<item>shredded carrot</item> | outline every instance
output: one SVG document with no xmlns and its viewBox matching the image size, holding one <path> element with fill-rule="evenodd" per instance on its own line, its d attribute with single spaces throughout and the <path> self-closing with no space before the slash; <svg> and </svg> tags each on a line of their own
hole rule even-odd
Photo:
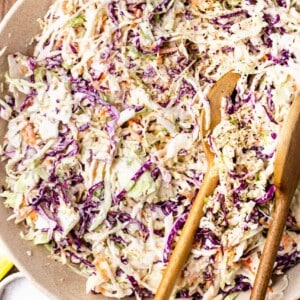
<svg viewBox="0 0 300 300">
<path fill-rule="evenodd" d="M 58 40 L 55 42 L 55 46 L 58 48 L 60 48 L 62 46 L 63 42 L 62 40 Z"/>
<path fill-rule="evenodd" d="M 27 108 L 31 106 L 32 106 L 33 102 L 33 100 L 34 99 L 30 98 L 28 99 L 27 99 L 23 106 L 25 107 L 23 108 Z"/>
<path fill-rule="evenodd" d="M 184 10 L 182 9 L 178 9 L 175 11 L 176 15 L 184 12 Z"/>
<path fill-rule="evenodd" d="M 67 13 L 68 11 L 67 7 L 68 5 L 68 1 L 66 0 L 64 1 L 63 1 L 62 5 L 62 9 L 64 13 Z"/>
<path fill-rule="evenodd" d="M 25 207 L 27 204 L 25 200 L 25 198 L 23 195 L 22 199 L 22 203 L 21 201 L 20 208 L 21 208 Z"/>
<path fill-rule="evenodd" d="M 140 18 L 142 15 L 142 11 L 139 9 L 134 9 L 134 13 L 135 17 Z"/>
<path fill-rule="evenodd" d="M 78 75 L 82 75 L 84 73 L 84 69 L 82 66 L 78 71 Z"/>
<path fill-rule="evenodd" d="M 70 235 L 68 237 L 70 241 L 70 243 L 73 243 L 74 241 L 73 237 Z"/>
<path fill-rule="evenodd" d="M 252 259 L 250 256 L 248 259 L 244 260 L 242 260 L 243 265 L 253 274 L 255 274 L 255 271 L 254 273 L 251 266 L 252 260 Z"/>
<path fill-rule="evenodd" d="M 287 249 L 293 242 L 292 238 L 287 234 L 285 234 L 284 236 L 283 234 L 282 241 L 284 249 Z"/>
<path fill-rule="evenodd" d="M 103 82 L 105 79 L 106 78 L 106 74 L 105 73 L 101 73 L 101 74 L 99 78 L 99 82 Z"/>
<path fill-rule="evenodd" d="M 34 128 L 32 124 L 30 123 L 24 127 L 21 131 L 21 133 L 23 137 L 30 146 L 34 146 L 36 144 L 36 140 L 37 140 L 36 136 L 34 132 Z"/>
<path fill-rule="evenodd" d="M 129 130 L 132 137 L 136 140 L 140 142 L 142 141 L 142 139 L 141 135 L 137 134 L 132 128 L 133 127 L 129 127 Z"/>
<path fill-rule="evenodd" d="M 101 119 L 102 118 L 108 117 L 109 114 L 107 108 L 103 108 L 103 110 L 102 108 L 98 115 Z"/>
<path fill-rule="evenodd" d="M 187 281 L 190 286 L 198 279 L 199 275 L 200 274 L 194 274 L 190 276 L 187 280 Z"/>
<path fill-rule="evenodd" d="M 20 73 L 22 74 L 26 74 L 28 72 L 28 68 L 24 66 L 23 66 L 19 68 Z"/>
<path fill-rule="evenodd" d="M 120 81 L 120 86 L 123 88 L 130 87 L 130 83 L 127 81 L 122 81 L 121 83 Z"/>
<path fill-rule="evenodd" d="M 100 85 L 101 84 L 97 81 L 93 81 L 92 84 L 92 85 L 95 89 L 99 89 Z"/>
<path fill-rule="evenodd" d="M 37 212 L 33 210 L 33 211 L 30 212 L 28 216 L 29 219 L 35 223 L 38 217 L 38 213 Z"/>
<path fill-rule="evenodd" d="M 136 124 L 140 124 L 140 122 L 138 118 L 133 118 L 128 121 L 128 122 L 130 126 L 135 126 Z"/>
<path fill-rule="evenodd" d="M 105 29 L 107 22 L 108 18 L 105 14 L 105 16 L 103 16 L 102 23 L 100 29 L 100 33 L 103 33 Z"/>
<path fill-rule="evenodd" d="M 91 58 L 89 58 L 87 62 L 87 67 L 90 68 L 93 62 L 93 59 Z"/>
<path fill-rule="evenodd" d="M 220 249 L 219 248 L 215 255 L 215 261 L 218 261 L 219 256 L 222 256 L 222 250 Z"/>
<path fill-rule="evenodd" d="M 159 55 L 158 55 L 156 59 L 157 63 L 158 64 L 162 64 L 163 62 L 163 57 Z"/>
<path fill-rule="evenodd" d="M 96 269 L 97 271 L 101 276 L 105 282 L 108 282 L 109 281 L 109 277 L 107 273 L 106 269 L 100 266 L 104 263 L 107 264 L 107 261 L 102 256 L 98 256 L 94 264 L 95 264 Z"/>
<path fill-rule="evenodd" d="M 208 280 L 210 281 L 206 281 L 205 284 L 206 288 L 208 289 L 212 284 L 212 280 Z"/>
<path fill-rule="evenodd" d="M 52 161 L 51 158 L 48 158 L 44 159 L 44 160 L 42 164 L 44 166 L 49 168 L 52 167 L 53 163 L 52 165 Z"/>
<path fill-rule="evenodd" d="M 65 14 L 68 14 L 72 13 L 73 9 L 74 8 L 72 4 L 70 4 L 68 0 L 65 0 L 62 4 L 62 9 Z"/>
<path fill-rule="evenodd" d="M 269 58 L 267 54 L 262 57 L 262 61 L 266 61 L 270 59 Z"/>
<path fill-rule="evenodd" d="M 134 120 L 129 120 L 128 122 L 129 126 L 128 128 L 132 136 L 133 137 L 138 141 L 142 141 L 142 138 L 140 134 L 138 134 L 135 127 L 138 126 L 137 122 Z"/>
</svg>

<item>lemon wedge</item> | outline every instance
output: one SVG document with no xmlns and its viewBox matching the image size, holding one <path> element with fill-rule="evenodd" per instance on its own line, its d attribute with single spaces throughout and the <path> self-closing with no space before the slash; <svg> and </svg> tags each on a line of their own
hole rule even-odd
<svg viewBox="0 0 300 300">
<path fill-rule="evenodd" d="M 5 255 L 1 254 L 0 255 L 0 280 L 2 280 L 4 276 L 8 273 L 13 266 L 13 264 Z"/>
</svg>

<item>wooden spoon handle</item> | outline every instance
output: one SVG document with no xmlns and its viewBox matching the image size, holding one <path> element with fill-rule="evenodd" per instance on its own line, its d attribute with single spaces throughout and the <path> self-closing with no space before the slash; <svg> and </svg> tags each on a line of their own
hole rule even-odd
<svg viewBox="0 0 300 300">
<path fill-rule="evenodd" d="M 281 241 L 282 234 L 285 226 L 289 210 L 290 202 L 286 194 L 283 193 L 279 190 L 276 191 L 275 205 L 275 209 L 272 216 L 272 220 L 269 229 L 267 237 L 256 276 L 253 288 L 251 295 L 250 300 L 264 300 L 266 295 L 273 269 L 275 260 L 277 255 L 279 246 Z"/>
<path fill-rule="evenodd" d="M 169 299 L 173 290 L 178 275 L 182 269 L 191 250 L 194 239 L 194 237 L 199 226 L 200 221 L 203 215 L 203 210 L 205 198 L 212 194 L 215 189 L 218 182 L 218 176 L 213 173 L 211 168 L 209 167 L 206 173 L 204 178 L 200 189 L 195 199 L 192 207 L 189 213 L 188 217 L 182 230 L 178 241 L 165 270 L 161 281 L 158 289 L 154 298 L 156 300 L 165 300 Z"/>
</svg>

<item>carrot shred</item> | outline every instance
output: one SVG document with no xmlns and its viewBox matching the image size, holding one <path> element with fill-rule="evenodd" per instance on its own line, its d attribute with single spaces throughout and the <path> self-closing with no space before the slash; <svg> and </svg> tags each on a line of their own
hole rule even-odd
<svg viewBox="0 0 300 300">
<path fill-rule="evenodd" d="M 101 265 L 104 263 L 108 264 L 107 263 L 106 259 L 101 256 L 98 256 L 96 259 L 95 264 L 94 262 L 97 271 L 101 276 L 105 282 L 108 282 L 109 281 L 109 277 L 107 272 L 106 269 L 104 269 Z"/>
<path fill-rule="evenodd" d="M 26 142 L 31 146 L 34 146 L 36 144 L 36 140 L 37 140 L 36 136 L 34 132 L 34 128 L 32 124 L 30 123 L 24 127 L 21 131 L 21 133 Z"/>
</svg>

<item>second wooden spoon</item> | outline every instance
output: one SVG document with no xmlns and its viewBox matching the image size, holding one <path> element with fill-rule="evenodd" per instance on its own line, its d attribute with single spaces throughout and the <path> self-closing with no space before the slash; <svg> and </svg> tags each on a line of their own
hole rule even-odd
<svg viewBox="0 0 300 300">
<path fill-rule="evenodd" d="M 287 117 L 284 123 L 281 131 L 274 164 L 274 183 L 276 187 L 275 202 L 275 207 L 264 248 L 260 261 L 259 267 L 256 276 L 253 289 L 251 295 L 251 300 L 261 300 L 265 299 L 266 294 L 272 273 L 276 257 L 287 218 L 291 201 L 300 178 L 300 93 L 294 100 Z"/>
</svg>

